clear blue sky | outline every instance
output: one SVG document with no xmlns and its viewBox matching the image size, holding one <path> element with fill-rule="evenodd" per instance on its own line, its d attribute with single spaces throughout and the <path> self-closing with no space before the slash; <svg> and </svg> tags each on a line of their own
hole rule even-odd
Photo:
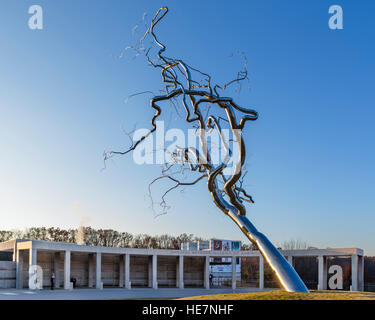
<svg viewBox="0 0 375 320">
<path fill-rule="evenodd" d="M 126 146 L 127 141 L 120 128 L 132 129 L 134 124 L 145 126 L 152 112 L 144 101 L 135 99 L 124 105 L 124 99 L 130 94 L 145 90 L 158 90 L 161 76 L 141 59 L 118 58 L 123 48 L 134 41 L 131 30 L 146 11 L 150 17 L 159 6 L 168 5 L 170 12 L 159 30 L 160 37 L 167 42 L 170 56 L 179 56 L 222 81 L 232 78 L 238 64 L 228 58 L 233 51 L 247 52 L 251 89 L 241 92 L 240 103 L 256 107 L 261 117 L 247 129 L 249 170 L 246 185 L 256 202 L 248 211 L 248 218 L 276 244 L 292 238 L 304 240 L 316 247 L 361 247 L 369 254 L 375 255 L 375 168 L 374 134 L 375 102 L 375 28 L 374 23 L 375 1 L 231 1 L 144 1 L 2 0 L 0 14 L 0 151 L 0 229 L 22 228 L 36 226 L 77 227 L 81 220 L 95 228 L 109 228 L 136 233 L 169 234 L 192 233 L 199 236 L 245 240 L 235 225 L 214 206 L 204 184 L 169 197 L 172 208 L 168 215 L 155 218 L 146 197 L 148 182 L 160 172 L 158 167 L 134 165 L 131 156 L 117 159 L 102 172 L 102 151 Z M 328 7 L 333 4 L 342 5 L 344 12 L 344 30 L 331 31 L 328 27 Z M 35 3 L 44 8 L 44 29 L 37 31 L 28 29 L 28 7 Z"/>
</svg>

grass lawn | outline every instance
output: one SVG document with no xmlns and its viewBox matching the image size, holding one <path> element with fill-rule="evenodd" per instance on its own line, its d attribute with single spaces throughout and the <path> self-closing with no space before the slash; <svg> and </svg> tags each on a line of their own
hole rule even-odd
<svg viewBox="0 0 375 320">
<path fill-rule="evenodd" d="M 182 298 L 177 300 L 375 300 L 375 293 L 371 292 L 362 292 L 340 291 L 310 291 L 310 293 L 290 293 L 285 291 L 279 290 L 274 291 L 249 293 L 227 294 L 207 295 L 191 297 Z"/>
</svg>

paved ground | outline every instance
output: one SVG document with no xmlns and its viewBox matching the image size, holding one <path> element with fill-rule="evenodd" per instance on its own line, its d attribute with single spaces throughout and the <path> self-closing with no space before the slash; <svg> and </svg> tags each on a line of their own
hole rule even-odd
<svg viewBox="0 0 375 320">
<path fill-rule="evenodd" d="M 234 293 L 259 292 L 269 290 L 260 290 L 256 288 L 243 288 L 234 290 L 228 289 L 212 289 L 208 290 L 201 288 L 188 288 L 184 289 L 170 288 L 162 288 L 157 290 L 146 288 L 138 288 L 129 290 L 118 288 L 105 288 L 104 290 L 88 289 L 82 289 L 66 290 L 60 289 L 51 291 L 47 289 L 34 291 L 26 289 L 0 289 L 0 300 L 91 300 L 96 299 L 100 300 L 109 299 L 162 299 L 187 297 L 200 295 Z"/>
</svg>

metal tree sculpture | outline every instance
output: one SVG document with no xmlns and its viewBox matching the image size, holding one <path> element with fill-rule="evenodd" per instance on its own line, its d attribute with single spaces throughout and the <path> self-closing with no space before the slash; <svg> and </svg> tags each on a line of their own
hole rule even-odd
<svg viewBox="0 0 375 320">
<path fill-rule="evenodd" d="M 246 216 L 246 208 L 243 202 L 254 203 L 253 199 L 242 187 L 243 178 L 245 174 L 243 168 L 246 156 L 245 147 L 242 131 L 248 121 L 254 121 L 258 119 L 258 113 L 254 110 L 242 107 L 236 104 L 232 98 L 220 95 L 219 91 L 223 91 L 232 84 L 238 84 L 247 78 L 246 63 L 244 69 L 237 74 L 237 78 L 222 86 L 211 84 L 211 76 L 192 67 L 180 59 L 172 58 L 165 56 L 166 46 L 160 42 L 155 34 L 155 28 L 168 12 L 168 7 L 162 7 L 156 13 L 145 34 L 137 44 L 131 47 L 139 53 L 143 53 L 151 66 L 160 70 L 165 88 L 162 95 L 154 95 L 149 103 L 155 112 L 151 120 L 152 127 L 150 131 L 139 139 L 133 142 L 130 148 L 123 152 L 118 151 L 104 152 L 105 161 L 115 155 L 124 155 L 135 150 L 142 142 L 156 131 L 157 127 L 156 121 L 163 111 L 160 102 L 173 102 L 179 98 L 186 113 L 185 121 L 194 125 L 199 136 L 200 150 L 192 147 L 182 148 L 176 148 L 172 155 L 174 162 L 164 169 L 161 176 L 152 181 L 150 185 L 161 179 L 168 179 L 176 184 L 164 193 L 161 204 L 165 206 L 165 197 L 167 193 L 181 186 L 193 185 L 206 178 L 208 189 L 216 206 L 236 223 L 249 240 L 256 245 L 265 259 L 276 274 L 283 287 L 290 292 L 308 292 L 307 288 L 294 269 L 263 233 L 259 232 Z M 226 153 L 225 159 L 218 164 L 213 163 L 207 141 L 207 134 L 213 130 L 217 130 Z M 221 122 L 225 122 L 233 136 L 232 141 L 239 150 L 239 159 L 233 165 L 232 172 L 229 176 L 223 173 L 228 166 L 232 152 L 222 132 Z M 181 181 L 168 171 L 175 165 L 199 174 L 198 178 L 191 182 Z M 158 48 L 155 62 L 150 57 L 150 49 L 146 49 L 141 45 L 148 36 Z M 193 72 L 204 78 L 199 81 L 191 77 Z M 204 116 L 201 108 L 204 104 L 206 108 L 206 113 Z M 218 116 L 220 110 L 226 117 Z"/>
</svg>

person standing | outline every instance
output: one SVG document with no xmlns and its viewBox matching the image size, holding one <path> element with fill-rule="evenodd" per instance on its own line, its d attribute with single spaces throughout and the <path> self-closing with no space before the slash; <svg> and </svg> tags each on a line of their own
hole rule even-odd
<svg viewBox="0 0 375 320">
<path fill-rule="evenodd" d="M 213 284 L 213 275 L 214 274 L 210 273 L 209 278 L 209 284 L 211 288 Z"/>
<path fill-rule="evenodd" d="M 52 273 L 51 278 L 51 290 L 54 290 L 55 282 L 56 278 L 55 273 Z"/>
</svg>

